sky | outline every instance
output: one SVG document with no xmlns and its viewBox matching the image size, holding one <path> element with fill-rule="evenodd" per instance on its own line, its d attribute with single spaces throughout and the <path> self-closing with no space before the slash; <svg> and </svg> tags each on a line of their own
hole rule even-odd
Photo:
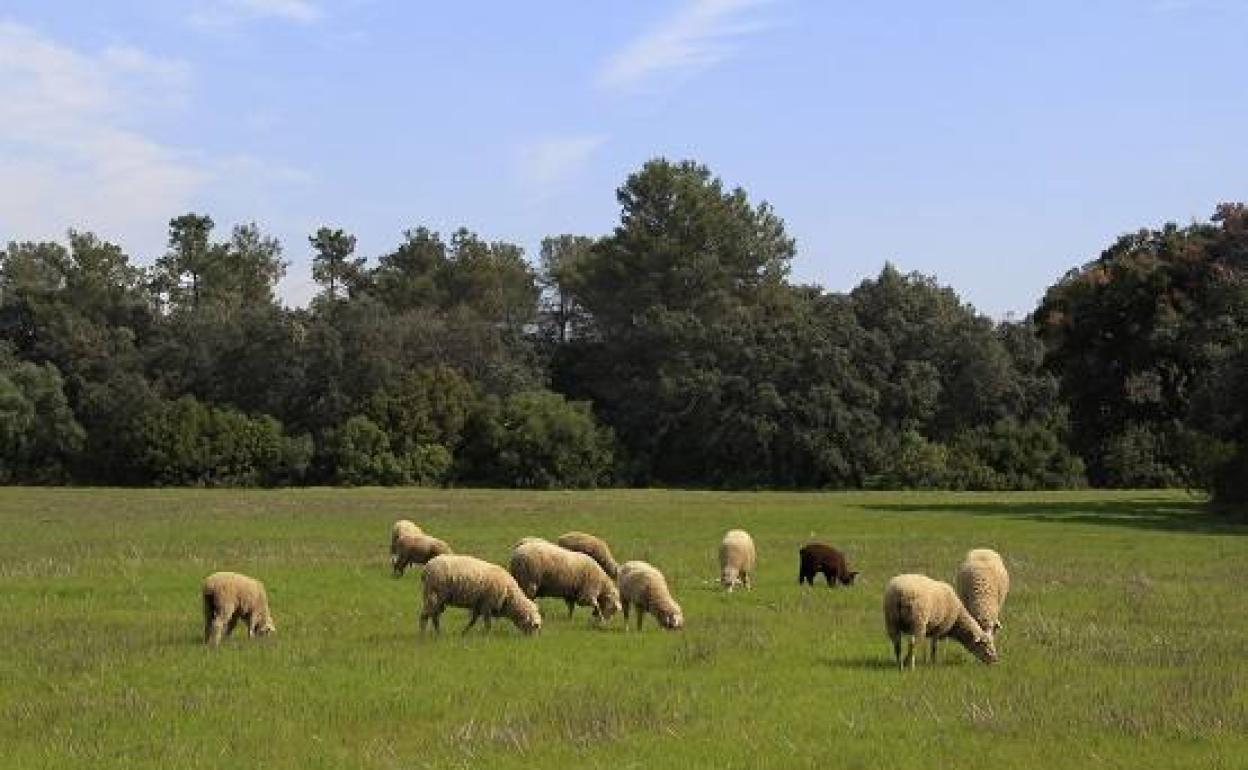
<svg viewBox="0 0 1248 770">
<path fill-rule="evenodd" d="M 463 225 L 486 238 L 520 243 L 534 260 L 542 237 L 562 233 L 607 235 L 621 214 L 614 191 L 649 158 L 695 159 L 756 202 L 769 201 L 798 243 L 792 279 L 842 292 L 877 274 L 885 263 L 933 276 L 993 318 L 1024 317 L 1054 280 L 1138 228 L 1208 219 L 1219 201 L 1248 200 L 1247 0 L 1122 0 L 862 3 L 843 0 L 673 0 L 432 3 L 371 0 L 3 0 L 0 4 L 0 241 L 63 239 L 68 228 L 90 230 L 123 246 L 137 264 L 150 264 L 165 250 L 169 218 L 191 211 L 211 215 L 223 239 L 235 224 L 253 222 L 282 241 L 290 266 L 280 291 L 287 304 L 302 305 L 314 294 L 307 236 L 321 226 L 340 227 L 358 236 L 357 254 L 374 259 L 401 243 L 403 230 L 422 225 L 447 233 Z"/>
</svg>

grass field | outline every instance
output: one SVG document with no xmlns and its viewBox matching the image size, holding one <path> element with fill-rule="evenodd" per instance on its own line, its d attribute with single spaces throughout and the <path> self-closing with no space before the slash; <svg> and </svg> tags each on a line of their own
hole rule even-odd
<svg viewBox="0 0 1248 770">
<path fill-rule="evenodd" d="M 953 767 L 1244 768 L 1248 752 L 1248 528 L 1210 518 L 1183 493 L 925 494 L 780 494 L 619 491 L 570 493 L 410 490 L 165 491 L 0 489 L 0 768 L 260 768 L 580 767 L 851 768 Z M 462 551 L 503 563 L 518 537 L 581 528 L 608 537 L 618 558 L 645 558 L 665 571 L 686 614 L 685 631 L 597 629 L 583 609 L 569 622 L 558 600 L 542 600 L 546 624 L 540 637 L 523 637 L 505 620 L 489 634 L 458 635 L 467 613 L 449 609 L 441 638 L 418 638 L 419 575 L 388 577 L 388 526 L 398 517 L 412 518 Z M 880 612 L 882 585 L 895 572 L 918 571 L 948 580 L 966 549 L 993 546 L 1005 556 L 1013 581 L 999 641 L 1002 663 L 986 667 L 948 640 L 939 665 L 901 674 L 894 667 Z M 215 652 L 201 645 L 200 579 L 219 568 L 246 572 L 266 581 L 279 633 L 253 642 L 238 632 Z M 798 588 L 796 549 L 812 535 L 844 548 L 863 577 L 850 589 Z M 750 529 L 760 549 L 757 589 L 727 596 L 714 588 L 716 544 L 725 529 Z"/>
</svg>

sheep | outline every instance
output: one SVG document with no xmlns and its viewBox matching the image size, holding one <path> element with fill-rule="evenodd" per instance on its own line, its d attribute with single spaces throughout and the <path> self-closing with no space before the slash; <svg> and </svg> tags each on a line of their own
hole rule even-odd
<svg viewBox="0 0 1248 770">
<path fill-rule="evenodd" d="M 816 574 L 822 573 L 829 587 L 835 587 L 838 582 L 845 585 L 852 585 L 860 572 L 848 570 L 844 555 L 839 550 L 820 542 L 811 542 L 799 549 L 799 585 L 805 583 L 813 586 L 813 581 Z"/>
<path fill-rule="evenodd" d="M 583 553 L 593 558 L 612 580 L 618 580 L 618 565 L 613 556 L 607 543 L 600 538 L 588 533 L 573 531 L 561 535 L 557 540 L 557 544 L 566 549 Z"/>
<path fill-rule="evenodd" d="M 394 553 L 392 557 L 393 575 L 397 578 L 401 577 L 408 566 L 415 564 L 424 564 L 436 556 L 453 553 L 448 544 L 444 541 L 423 533 L 414 534 L 405 533 L 396 540 Z"/>
<path fill-rule="evenodd" d="M 445 554 L 435 557 L 428 562 L 422 576 L 423 588 L 423 605 L 420 615 L 420 632 L 424 633 L 427 621 L 432 620 L 434 631 L 440 634 L 440 616 L 447 606 L 469 608 L 472 613 L 470 620 L 463 630 L 465 634 L 482 616 L 485 620 L 485 629 L 489 631 L 493 617 L 506 616 L 525 634 L 539 633 L 542 622 L 539 609 L 533 601 L 526 597 L 512 576 L 500 566 L 466 555 Z"/>
<path fill-rule="evenodd" d="M 577 604 L 593 607 L 593 617 L 606 622 L 620 609 L 620 593 L 612 580 L 593 558 L 586 554 L 565 549 L 539 538 L 524 538 L 513 550 L 510 563 L 510 572 L 529 599 L 545 596 L 561 597 L 566 601 L 570 619 Z"/>
<path fill-rule="evenodd" d="M 240 619 L 247 623 L 248 637 L 262 636 L 273 633 L 276 629 L 263 583 L 248 576 L 232 572 L 216 572 L 205 578 L 202 584 L 202 599 L 204 619 L 204 644 L 218 647 L 223 636 L 231 634 Z"/>
<path fill-rule="evenodd" d="M 935 663 L 938 639 L 948 636 L 953 637 L 984 663 L 995 663 L 998 657 L 993 641 L 966 609 L 950 584 L 917 574 L 903 574 L 891 578 L 885 588 L 883 606 L 886 630 L 892 642 L 894 654 L 900 669 L 914 668 L 915 648 L 925 638 L 930 640 L 930 662 Z M 901 634 L 909 635 L 908 648 L 904 661 L 901 655 Z"/>
<path fill-rule="evenodd" d="M 401 519 L 394 522 L 391 531 L 391 544 L 390 549 L 392 560 L 398 550 L 398 542 L 401 537 L 405 535 L 414 535 L 423 534 L 423 529 L 411 521 L 406 519 Z"/>
<path fill-rule="evenodd" d="M 625 625 L 627 631 L 630 608 L 635 604 L 637 609 L 637 631 L 641 629 L 644 614 L 648 611 L 653 614 L 661 627 L 670 630 L 678 630 L 684 627 L 682 609 L 671 596 L 667 583 L 662 573 L 650 564 L 643 561 L 628 561 L 621 565 L 619 571 L 619 586 Z"/>
<path fill-rule="evenodd" d="M 956 574 L 957 593 L 967 609 L 989 636 L 995 640 L 995 634 L 1002 626 L 999 615 L 1009 589 L 1009 575 L 999 554 L 992 549 L 971 549 L 966 555 Z"/>
<path fill-rule="evenodd" d="M 735 529 L 726 533 L 719 547 L 720 583 L 731 592 L 737 584 L 744 584 L 747 589 L 752 589 L 752 579 L 756 566 L 756 550 L 753 540 L 749 534 L 743 530 Z"/>
</svg>

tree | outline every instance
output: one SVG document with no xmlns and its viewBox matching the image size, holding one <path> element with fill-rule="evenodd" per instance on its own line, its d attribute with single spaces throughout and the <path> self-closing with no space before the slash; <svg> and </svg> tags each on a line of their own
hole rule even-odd
<svg viewBox="0 0 1248 770">
<path fill-rule="evenodd" d="M 1069 404 L 1073 446 L 1087 463 L 1090 480 L 1097 484 L 1170 484 L 1189 461 L 1179 450 L 1192 445 L 1183 438 L 1193 395 L 1248 333 L 1248 220 L 1242 206 L 1220 206 L 1212 223 L 1196 223 L 1181 229 L 1175 224 L 1122 236 L 1096 259 L 1072 271 L 1047 291 L 1035 314 L 1035 322 L 1047 349 L 1046 364 L 1060 379 L 1062 400 Z"/>
<path fill-rule="evenodd" d="M 465 228 L 461 228 L 452 235 L 447 261 L 442 270 L 440 282 L 445 294 L 444 304 L 446 308 L 462 307 L 470 309 L 483 320 L 496 325 L 514 335 L 519 335 L 534 320 L 539 292 L 534 272 L 525 260 L 522 248 L 506 242 L 487 243 Z"/>
<path fill-rule="evenodd" d="M 446 303 L 443 288 L 438 284 L 448 265 L 447 249 L 438 233 L 422 227 L 404 231 L 404 242 L 394 251 L 382 256 L 372 278 L 378 296 L 393 312 L 402 312 L 416 309 L 444 307 Z"/>
<path fill-rule="evenodd" d="M 309 237 L 309 241 L 315 252 L 312 262 L 314 280 L 324 287 L 323 296 L 331 302 L 339 300 L 339 290 L 349 292 L 358 287 L 364 277 L 363 265 L 366 259 L 352 257 L 356 244 L 356 238 L 340 229 L 333 230 L 322 226 L 314 235 Z"/>
<path fill-rule="evenodd" d="M 69 471 L 83 445 L 85 434 L 69 406 L 59 371 L 50 363 L 39 365 L 0 359 L 0 483 L 65 483 L 69 478 Z"/>
<path fill-rule="evenodd" d="M 471 481 L 509 487 L 546 489 L 594 487 L 606 481 L 612 464 L 612 434 L 595 421 L 588 403 L 569 402 L 561 395 L 545 391 L 529 391 L 515 394 L 502 401 L 492 397 L 482 401 L 467 425 L 466 446 L 461 458 L 460 476 Z"/>
<path fill-rule="evenodd" d="M 787 274 L 796 246 L 767 202 L 753 208 L 743 188 L 727 191 L 706 167 L 690 161 L 676 163 L 656 158 L 628 178 L 616 195 L 622 209 L 621 220 L 612 235 L 598 242 L 574 286 L 599 331 L 607 336 L 625 333 L 635 327 L 644 313 L 653 308 L 689 313 L 708 320 L 730 300 L 748 301 L 766 286 L 779 284 Z"/>
<path fill-rule="evenodd" d="M 225 253 L 226 289 L 244 309 L 274 303 L 276 286 L 285 275 L 287 263 L 282 260 L 282 247 L 277 239 L 263 234 L 255 223 L 235 226 Z"/>
<path fill-rule="evenodd" d="M 215 281 L 222 266 L 223 246 L 209 242 L 214 224 L 210 216 L 189 213 L 169 220 L 168 252 L 156 261 L 155 287 L 172 309 L 193 309 L 198 307 L 205 288 L 210 292 L 218 288 Z"/>
<path fill-rule="evenodd" d="M 578 333 L 587 321 L 586 314 L 575 294 L 575 287 L 581 279 L 580 273 L 595 244 L 594 238 L 565 234 L 543 239 L 541 246 L 539 284 L 542 291 L 542 322 L 550 337 L 559 344 L 566 344 L 570 335 Z"/>
<path fill-rule="evenodd" d="M 715 342 L 719 331 L 774 293 L 784 291 L 783 279 L 795 246 L 768 205 L 751 206 L 743 189 L 727 192 L 705 167 L 689 162 L 675 164 L 661 159 L 651 161 L 627 180 L 616 195 L 622 206 L 621 225 L 576 262 L 578 269 L 563 276 L 588 314 L 590 332 L 560 359 L 558 380 L 576 397 L 588 397 L 617 433 L 627 452 L 628 475 L 645 483 L 658 471 L 660 478 L 674 478 L 658 468 L 659 457 L 674 457 L 664 447 L 695 412 L 714 402 L 718 378 L 715 352 L 724 346 Z"/>
</svg>

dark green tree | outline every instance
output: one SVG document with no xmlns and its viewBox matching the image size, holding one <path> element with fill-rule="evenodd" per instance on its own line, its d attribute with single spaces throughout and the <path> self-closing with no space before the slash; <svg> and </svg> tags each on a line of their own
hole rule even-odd
<svg viewBox="0 0 1248 770">
<path fill-rule="evenodd" d="M 364 278 L 364 269 L 365 257 L 356 258 L 352 257 L 356 244 L 356 238 L 340 229 L 322 227 L 308 239 L 315 253 L 312 262 L 313 279 L 324 287 L 321 296 L 332 302 L 339 299 L 340 292 L 345 294 L 359 287 Z"/>
</svg>

